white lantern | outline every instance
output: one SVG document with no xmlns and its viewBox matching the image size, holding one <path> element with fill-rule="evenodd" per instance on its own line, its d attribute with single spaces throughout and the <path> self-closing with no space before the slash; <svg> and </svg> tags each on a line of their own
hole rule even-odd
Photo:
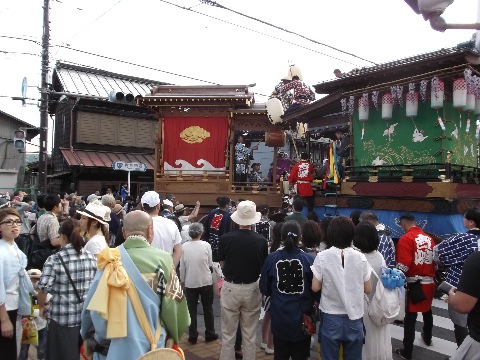
<svg viewBox="0 0 480 360">
<path fill-rule="evenodd" d="M 382 119 L 387 120 L 391 119 L 392 118 L 393 108 L 393 98 L 391 94 L 392 93 L 387 93 L 382 96 Z"/>
<path fill-rule="evenodd" d="M 437 110 L 443 107 L 444 95 L 444 83 L 441 79 L 437 79 L 433 81 L 432 80 L 431 95 L 431 108 Z"/>
<path fill-rule="evenodd" d="M 467 97 L 467 89 L 466 82 L 464 78 L 459 78 L 454 81 L 453 86 L 453 106 L 458 109 L 461 110 L 465 108 L 466 107 Z"/>
<path fill-rule="evenodd" d="M 417 116 L 418 112 L 418 93 L 416 92 L 408 92 L 406 96 L 406 116 L 412 118 Z"/>
<path fill-rule="evenodd" d="M 473 112 L 471 111 L 475 110 L 476 102 L 475 95 L 476 94 L 467 92 L 466 102 L 465 111 L 468 113 Z"/>
<path fill-rule="evenodd" d="M 358 104 L 359 114 L 359 121 L 368 121 L 369 113 L 369 108 L 368 97 L 364 96 L 362 96 L 359 100 Z"/>
<path fill-rule="evenodd" d="M 475 101 L 475 105 L 474 114 L 476 115 L 480 115 L 480 97 L 477 97 Z"/>
</svg>

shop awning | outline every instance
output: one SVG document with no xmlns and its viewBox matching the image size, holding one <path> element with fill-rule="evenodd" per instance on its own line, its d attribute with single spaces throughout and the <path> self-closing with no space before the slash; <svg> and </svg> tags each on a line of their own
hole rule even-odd
<svg viewBox="0 0 480 360">
<path fill-rule="evenodd" d="M 102 151 L 84 150 L 61 148 L 60 150 L 65 159 L 70 166 L 99 167 L 112 168 L 112 163 L 115 161 L 134 162 L 145 163 L 148 170 L 154 170 L 154 155 L 152 154 L 129 153 L 113 152 Z"/>
</svg>

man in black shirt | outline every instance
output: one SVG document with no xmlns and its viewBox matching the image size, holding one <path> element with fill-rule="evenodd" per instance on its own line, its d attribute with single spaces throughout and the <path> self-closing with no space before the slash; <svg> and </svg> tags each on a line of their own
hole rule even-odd
<svg viewBox="0 0 480 360">
<path fill-rule="evenodd" d="M 266 239 L 261 235 L 252 230 L 252 225 L 260 220 L 261 214 L 257 212 L 255 203 L 247 200 L 239 203 L 237 209 L 231 216 L 231 220 L 239 225 L 239 230 L 229 232 L 220 238 L 218 250 L 218 258 L 223 269 L 224 283 L 221 292 L 222 349 L 219 360 L 230 360 L 234 358 L 234 351 L 235 335 L 239 319 L 243 340 L 243 358 L 248 359 L 254 359 L 256 350 L 256 328 L 259 318 L 261 303 L 261 295 L 258 282 L 262 265 L 268 254 L 268 245 Z"/>
<path fill-rule="evenodd" d="M 456 360 L 464 359 L 465 360 L 473 360 L 479 358 L 480 348 L 480 303 L 478 300 L 480 297 L 480 288 L 477 281 L 480 277 L 480 252 L 476 251 L 469 256 L 465 262 L 457 289 L 450 290 L 448 300 L 449 304 L 458 312 L 468 314 L 467 324 L 469 332 L 469 336 L 464 340 L 451 359 Z"/>
</svg>

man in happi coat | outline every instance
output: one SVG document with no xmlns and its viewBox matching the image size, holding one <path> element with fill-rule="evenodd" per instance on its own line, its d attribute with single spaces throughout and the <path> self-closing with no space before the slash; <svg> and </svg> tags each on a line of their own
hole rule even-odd
<svg viewBox="0 0 480 360">
<path fill-rule="evenodd" d="M 314 192 L 311 183 L 313 179 L 314 168 L 312 163 L 309 160 L 309 156 L 307 152 L 302 152 L 300 157 L 301 159 L 292 169 L 288 179 L 289 183 L 296 187 L 296 191 L 297 195 L 303 198 L 307 204 L 308 212 L 313 211 L 314 199 Z"/>
<path fill-rule="evenodd" d="M 165 251 L 151 247 L 150 244 L 153 239 L 153 221 L 147 213 L 140 211 L 132 211 L 125 216 L 123 231 L 126 239 L 123 245 L 113 249 L 107 248 L 98 254 L 98 271 L 85 301 L 83 310 L 81 335 L 85 340 L 94 330 L 94 338 L 100 346 L 94 347 L 94 359 L 136 359 L 154 348 L 144 333 L 134 310 L 135 298 L 131 295 L 130 288 L 135 287 L 146 316 L 153 340 L 157 348 L 165 347 L 167 338 L 172 338 L 176 345 L 190 322 L 186 301 L 174 268 L 172 256 Z M 153 281 L 147 282 L 144 277 L 147 273 Z M 111 339 L 109 347 L 106 339 Z M 162 326 L 160 330 L 160 317 Z"/>
<path fill-rule="evenodd" d="M 413 346 L 415 335 L 415 325 L 418 311 L 423 314 L 423 329 L 421 336 L 424 343 L 428 346 L 432 345 L 433 316 L 431 307 L 436 286 L 434 282 L 435 270 L 435 264 L 433 258 L 433 252 L 434 242 L 432 238 L 424 232 L 417 225 L 414 216 L 410 214 L 403 214 L 400 218 L 400 224 L 405 233 L 399 240 L 397 247 L 396 260 L 397 262 L 396 267 L 400 270 L 405 273 L 407 282 L 407 302 L 404 323 L 404 328 L 403 349 L 396 349 L 395 352 L 403 359 L 411 359 L 413 350 Z M 424 296 L 421 296 L 422 291 Z"/>
</svg>

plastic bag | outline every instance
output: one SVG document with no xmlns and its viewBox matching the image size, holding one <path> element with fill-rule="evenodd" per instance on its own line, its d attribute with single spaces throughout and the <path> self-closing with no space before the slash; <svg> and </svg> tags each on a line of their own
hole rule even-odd
<svg viewBox="0 0 480 360">
<path fill-rule="evenodd" d="M 29 316 L 30 317 L 26 317 L 22 318 L 21 322 L 22 326 L 22 338 L 21 343 L 24 344 L 33 344 L 37 345 L 38 343 L 38 332 L 36 324 L 33 317 Z"/>
</svg>

